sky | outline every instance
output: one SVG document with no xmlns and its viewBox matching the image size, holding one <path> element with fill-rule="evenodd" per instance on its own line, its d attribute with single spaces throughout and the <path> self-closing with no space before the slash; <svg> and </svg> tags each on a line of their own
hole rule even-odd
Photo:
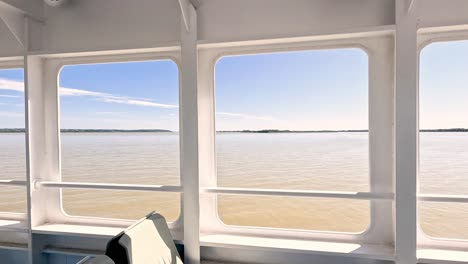
<svg viewBox="0 0 468 264">
<path fill-rule="evenodd" d="M 305 51 L 223 57 L 215 65 L 215 86 L 216 130 L 270 129 L 315 130 L 368 129 L 368 55 L 358 48 L 341 49 Z M 170 60 L 129 62 L 108 64 L 66 65 L 61 71 L 58 78 L 60 89 L 60 116 L 61 128 L 102 129 L 160 129 L 179 130 L 178 111 L 178 66 Z M 420 72 L 420 128 L 438 128 L 467 127 L 468 105 L 468 53 L 468 41 L 431 44 L 422 50 Z M 0 69 L 0 128 L 24 128 L 23 69 Z"/>
<path fill-rule="evenodd" d="M 419 94 L 420 106 L 420 129 L 449 128 L 468 128 L 468 41 L 453 41 L 451 42 L 437 42 L 429 45 L 422 49 L 420 56 L 420 79 L 419 83 L 420 90 Z"/>
</svg>

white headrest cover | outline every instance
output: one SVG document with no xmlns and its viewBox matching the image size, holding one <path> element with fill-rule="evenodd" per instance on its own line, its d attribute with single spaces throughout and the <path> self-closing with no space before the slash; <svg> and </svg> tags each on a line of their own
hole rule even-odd
<svg viewBox="0 0 468 264">
<path fill-rule="evenodd" d="M 149 217 L 129 230 L 125 231 L 125 234 L 120 238 L 119 243 L 126 249 L 131 264 L 183 264 L 177 251 L 165 219 L 160 214 L 154 214 Z"/>
</svg>

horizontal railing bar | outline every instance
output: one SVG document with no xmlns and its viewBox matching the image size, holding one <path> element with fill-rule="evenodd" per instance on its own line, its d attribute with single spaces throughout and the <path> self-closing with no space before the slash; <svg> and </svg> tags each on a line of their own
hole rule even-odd
<svg viewBox="0 0 468 264">
<path fill-rule="evenodd" d="M 428 194 L 426 195 L 418 195 L 418 199 L 419 201 L 432 202 L 441 202 L 460 203 L 468 203 L 468 196 L 454 195 L 436 195 Z"/>
<path fill-rule="evenodd" d="M 11 186 L 26 186 L 26 181 L 18 180 L 0 180 L 0 185 Z"/>
<path fill-rule="evenodd" d="M 294 190 L 270 189 L 235 188 L 209 187 L 211 188 L 204 188 L 202 189 L 204 193 L 226 194 L 233 195 L 263 196 L 276 196 L 299 197 L 306 197 L 329 198 L 349 199 L 358 200 L 394 200 L 394 193 L 384 193 L 362 192 L 344 192 L 322 191 Z"/>
<path fill-rule="evenodd" d="M 120 190 L 143 191 L 171 192 L 182 192 L 182 186 L 155 185 L 147 185 L 125 184 L 120 184 L 98 183 L 92 183 L 70 182 L 60 182 L 42 181 L 38 181 L 34 184 L 36 188 L 62 188 L 85 189 L 110 190 Z"/>
</svg>

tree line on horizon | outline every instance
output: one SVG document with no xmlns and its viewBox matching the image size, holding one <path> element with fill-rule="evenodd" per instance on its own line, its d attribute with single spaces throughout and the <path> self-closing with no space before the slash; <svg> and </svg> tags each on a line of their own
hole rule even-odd
<svg viewBox="0 0 468 264">
<path fill-rule="evenodd" d="M 261 130 L 237 130 L 215 131 L 221 133 L 329 133 L 352 132 L 368 132 L 368 130 L 290 130 L 268 129 Z M 60 131 L 63 133 L 113 133 L 122 132 L 133 133 L 131 132 L 139 133 L 143 133 L 148 132 L 152 133 L 159 132 L 175 132 L 175 131 L 164 129 L 99 129 L 61 129 Z M 421 129 L 420 132 L 468 132 L 468 128 L 449 128 L 447 129 Z M 22 128 L 0 128 L 0 133 L 24 133 L 26 129 Z"/>
</svg>

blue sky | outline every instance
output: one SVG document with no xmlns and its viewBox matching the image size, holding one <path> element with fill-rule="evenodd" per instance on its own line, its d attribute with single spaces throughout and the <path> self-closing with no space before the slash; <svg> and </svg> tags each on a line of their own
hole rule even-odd
<svg viewBox="0 0 468 264">
<path fill-rule="evenodd" d="M 337 50 L 323 50 L 242 56 L 225 57 L 220 59 L 216 65 L 215 80 L 216 108 L 218 113 L 216 122 L 217 130 L 263 129 L 317 130 L 324 129 L 368 129 L 368 58 L 366 53 L 359 49 L 339 49 Z M 241 113 L 243 116 L 229 115 L 224 115 L 221 113 Z"/>
<path fill-rule="evenodd" d="M 450 42 L 439 42 L 428 45 L 422 51 L 420 57 L 420 128 L 468 128 L 468 41 L 454 41 Z"/>
<path fill-rule="evenodd" d="M 24 105 L 23 84 L 24 74 L 22 69 L 0 69 L 0 128 L 24 128 L 25 121 L 24 120 Z"/>
<path fill-rule="evenodd" d="M 224 57 L 219 60 L 215 68 L 216 120 L 216 130 L 269 129 L 311 130 L 330 129 L 368 129 L 368 56 L 361 49 L 342 49 L 308 51 Z M 178 68 L 171 60 L 162 61 L 131 62 L 108 64 L 74 65 L 64 67 L 59 76 L 61 96 L 60 102 L 61 128 L 115 128 L 124 129 L 157 128 L 178 131 Z M 468 41 L 430 44 L 421 53 L 420 82 L 421 128 L 467 127 L 468 106 L 466 102 L 468 97 Z M 0 70 L 0 127 L 24 127 L 23 114 L 22 69 Z"/>
</svg>

